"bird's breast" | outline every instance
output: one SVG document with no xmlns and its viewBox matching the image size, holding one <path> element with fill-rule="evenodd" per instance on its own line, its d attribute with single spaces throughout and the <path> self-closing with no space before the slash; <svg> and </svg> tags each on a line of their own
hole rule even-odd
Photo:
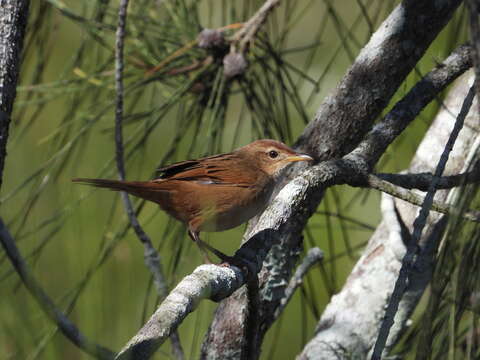
<svg viewBox="0 0 480 360">
<path fill-rule="evenodd" d="M 216 189 L 215 195 L 205 200 L 204 206 L 200 205 L 200 213 L 197 218 L 198 228 L 199 231 L 224 231 L 238 226 L 246 222 L 253 217 L 263 211 L 266 207 L 270 198 L 273 188 L 273 184 L 269 184 L 259 187 L 231 188 L 225 187 L 220 189 Z"/>
</svg>

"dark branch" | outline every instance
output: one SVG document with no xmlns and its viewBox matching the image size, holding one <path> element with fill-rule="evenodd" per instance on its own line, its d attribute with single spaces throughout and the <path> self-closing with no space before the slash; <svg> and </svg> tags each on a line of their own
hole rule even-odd
<svg viewBox="0 0 480 360">
<path fill-rule="evenodd" d="M 124 61 L 123 57 L 124 49 L 124 43 L 127 11 L 129 0 L 121 0 L 119 5 L 118 22 L 116 34 L 115 73 L 116 94 L 115 129 L 116 161 L 118 173 L 120 180 L 125 180 L 125 172 L 122 123 L 123 117 L 123 102 L 124 94 L 123 77 Z M 168 289 L 166 280 L 164 275 L 160 258 L 149 237 L 141 226 L 137 218 L 132 204 L 126 192 L 122 192 L 121 195 L 130 223 L 138 238 L 144 246 L 144 259 L 147 267 L 152 275 L 157 291 L 162 299 L 168 295 Z M 171 337 L 172 349 L 176 358 L 180 360 L 184 359 L 184 353 L 177 333 L 173 332 Z"/>
<path fill-rule="evenodd" d="M 473 48 L 473 53 L 475 72 L 475 79 L 476 93 L 480 98 L 480 3 L 476 0 L 467 0 L 466 5 L 468 6 L 470 22 L 470 36 Z M 476 108 L 480 113 L 480 101 Z"/>
<path fill-rule="evenodd" d="M 0 241 L 7 255 L 23 283 L 27 289 L 40 306 L 42 310 L 58 327 L 64 336 L 81 349 L 87 353 L 98 359 L 105 360 L 110 360 L 114 358 L 115 354 L 110 350 L 95 343 L 83 335 L 73 322 L 71 322 L 65 314 L 57 308 L 52 300 L 34 278 L 15 244 L 15 241 L 4 224 L 2 219 L 0 219 Z"/>
<path fill-rule="evenodd" d="M 309 250 L 304 258 L 302 262 L 298 267 L 285 290 L 284 297 L 281 301 L 275 312 L 273 317 L 270 321 L 271 325 L 275 322 L 282 313 L 286 307 L 293 296 L 297 288 L 303 283 L 303 279 L 310 269 L 315 265 L 323 260 L 324 254 L 319 248 L 315 247 Z"/>
<path fill-rule="evenodd" d="M 258 358 L 259 354 L 259 349 L 257 349 L 260 326 L 260 313 L 259 315 L 260 305 L 259 282 L 257 274 L 256 276 L 251 276 L 247 283 L 248 312 L 246 318 L 246 324 L 244 338 L 244 346 L 243 344 L 240 360 L 254 360 Z"/>
<path fill-rule="evenodd" d="M 116 88 L 115 134 L 116 158 L 117 167 L 120 180 L 125 180 L 125 172 L 123 142 L 122 124 L 123 114 L 123 54 L 125 31 L 125 26 L 128 3 L 129 0 L 122 0 L 119 7 L 119 17 L 116 38 L 116 55 L 115 53 L 116 66 L 115 74 Z M 158 293 L 164 298 L 168 293 L 166 282 L 163 273 L 159 256 L 152 244 L 151 240 L 142 228 L 139 223 L 132 205 L 127 193 L 122 192 L 122 199 L 130 222 L 137 236 L 144 246 L 144 253 L 146 265 L 152 274 Z"/>
<path fill-rule="evenodd" d="M 408 284 L 408 279 L 412 271 L 412 267 L 414 263 L 419 241 L 426 223 L 434 198 L 438 182 L 445 169 L 450 153 L 461 129 L 472 104 L 475 93 L 475 89 L 473 85 L 469 91 L 467 96 L 464 101 L 460 112 L 458 116 L 453 129 L 436 168 L 433 180 L 430 185 L 419 213 L 413 224 L 413 231 L 412 238 L 407 247 L 407 251 L 402 261 L 402 265 L 381 326 L 378 337 L 373 350 L 372 360 L 380 360 L 382 356 L 395 315 L 398 311 L 398 307 Z"/>
<path fill-rule="evenodd" d="M 399 199 L 403 200 L 411 204 L 421 207 L 425 200 L 424 197 L 416 193 L 397 186 L 374 175 L 370 175 L 366 178 L 370 187 L 381 191 Z M 431 207 L 431 210 L 444 214 L 458 214 L 468 221 L 480 222 L 480 211 L 472 210 L 461 211 L 448 204 L 433 200 Z M 441 189 L 438 185 L 436 189 Z"/>
<path fill-rule="evenodd" d="M 406 189 L 417 189 L 423 191 L 427 191 L 435 176 L 431 173 L 401 174 L 380 173 L 375 175 L 381 179 L 388 182 Z M 476 164 L 473 170 L 465 173 L 440 177 L 437 183 L 437 189 L 448 189 L 466 184 L 478 182 L 480 181 L 480 164 Z"/>
<path fill-rule="evenodd" d="M 18 76 L 21 62 L 20 57 L 28 15 L 29 1 L 25 0 L 6 0 L 1 2 L 0 11 L 0 188 L 1 188 L 3 177 L 3 171 L 7 154 L 6 150 L 9 132 L 9 128 L 13 106 L 16 95 L 16 89 Z"/>
<path fill-rule="evenodd" d="M 441 3 L 431 0 L 403 0 L 393 11 L 372 36 L 369 42 L 361 51 L 355 62 L 337 87 L 328 97 L 320 107 L 314 119 L 306 128 L 296 144 L 298 148 L 311 154 L 321 161 L 332 158 L 339 158 L 353 150 L 360 142 L 387 105 L 395 92 L 423 55 L 433 40 L 449 20 L 462 1 L 458 0 L 449 0 Z"/>
<path fill-rule="evenodd" d="M 186 316 L 196 309 L 202 299 L 210 299 L 217 302 L 229 296 L 246 283 L 247 275 L 243 271 L 234 266 L 226 267 L 215 265 L 201 265 L 192 274 L 184 278 L 170 293 L 147 322 L 119 353 L 115 359 L 122 360 L 135 360 L 149 359 L 158 348 L 181 323 Z M 270 229 L 260 231 L 241 247 L 235 254 L 234 258 L 238 262 L 247 261 L 250 265 L 248 270 L 252 272 L 251 277 L 256 275 L 260 270 L 266 255 L 263 247 L 270 248 L 275 240 L 275 232 Z"/>
<path fill-rule="evenodd" d="M 470 46 L 466 45 L 462 45 L 456 49 L 440 64 L 436 68 L 432 70 L 407 93 L 393 108 L 385 117 L 382 121 L 375 125 L 365 138 L 355 150 L 353 154 L 359 154 L 366 159 L 372 168 L 388 147 L 432 100 L 453 81 L 457 78 L 472 66 L 472 51 Z"/>
</svg>

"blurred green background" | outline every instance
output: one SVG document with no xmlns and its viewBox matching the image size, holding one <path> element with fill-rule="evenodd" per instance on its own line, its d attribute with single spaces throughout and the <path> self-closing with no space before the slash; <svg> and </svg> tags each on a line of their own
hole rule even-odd
<svg viewBox="0 0 480 360">
<path fill-rule="evenodd" d="M 130 229 L 118 194 L 71 184 L 73 177 L 117 177 L 113 161 L 115 150 L 113 135 L 114 111 L 113 52 L 118 1 L 103 0 L 32 1 L 21 76 L 10 135 L 3 188 L 0 195 L 1 213 L 40 284 L 88 337 L 114 350 L 120 349 L 155 309 L 159 299 L 143 261 L 143 247 Z M 227 84 L 221 76 L 221 64 L 215 64 L 176 77 L 167 72 L 204 59 L 208 54 L 202 49 L 187 49 L 151 77 L 146 72 L 195 39 L 202 27 L 216 28 L 247 20 L 263 2 L 254 0 L 149 1 L 131 0 L 127 24 L 125 81 L 127 86 L 124 134 L 126 145 L 128 179 L 149 179 L 157 167 L 179 160 L 230 150 L 261 137 L 272 137 L 292 144 L 324 98 L 336 85 L 371 34 L 396 5 L 396 1 L 374 0 L 343 1 L 311 0 L 283 1 L 264 27 L 265 31 L 253 45 L 249 57 L 250 66 L 244 80 Z M 277 324 L 269 331 L 262 352 L 262 359 L 293 359 L 312 335 L 316 320 L 332 294 L 340 289 L 363 245 L 379 221 L 379 194 L 345 187 L 336 187 L 330 190 L 305 234 L 305 247 L 318 246 L 325 251 L 326 261 L 312 271 Z M 90 358 L 59 334 L 23 286 L 4 253 L 0 251 L 0 359 L 84 359 Z M 170 288 L 202 262 L 199 251 L 190 241 L 181 225 L 170 220 L 152 204 L 143 204 L 138 217 L 159 250 Z M 401 96 L 426 72 L 468 36 L 464 8 L 460 10 L 398 92 L 395 99 Z M 381 170 L 398 171 L 406 167 L 438 106 L 434 102 L 382 158 Z M 217 305 L 206 300 L 178 329 L 188 359 L 198 357 L 201 342 Z M 244 230 L 244 226 L 227 232 L 203 235 L 204 239 L 230 255 L 238 248 Z M 170 346 L 167 342 L 155 358 L 171 358 Z M 192 84 L 199 85 L 199 90 L 192 91 Z"/>
</svg>

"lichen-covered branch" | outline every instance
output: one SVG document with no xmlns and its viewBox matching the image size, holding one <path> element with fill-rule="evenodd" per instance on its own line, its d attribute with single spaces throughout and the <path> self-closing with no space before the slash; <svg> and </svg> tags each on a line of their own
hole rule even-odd
<svg viewBox="0 0 480 360">
<path fill-rule="evenodd" d="M 396 7 L 363 48 L 353 64 L 338 86 L 326 99 L 317 112 L 314 119 L 306 128 L 297 142 L 297 147 L 314 155 L 320 160 L 343 156 L 355 148 L 387 105 L 395 92 L 420 59 L 433 40 L 449 20 L 462 1 L 458 0 L 449 0 L 440 2 L 433 0 L 404 0 Z"/>
<path fill-rule="evenodd" d="M 296 144 L 296 148 L 314 155 L 320 161 L 342 157 L 357 146 L 371 127 L 373 122 L 389 102 L 394 93 L 424 53 L 432 41 L 450 19 L 461 1 L 455 0 L 439 2 L 431 0 L 404 0 L 383 23 L 364 48 L 338 86 L 326 99 L 320 107 L 314 119 L 306 128 Z M 322 189 L 313 187 L 316 191 L 304 201 L 303 211 L 289 219 L 295 225 L 282 233 L 279 243 L 273 247 L 260 275 L 263 290 L 262 311 L 264 321 L 272 316 L 279 304 L 297 261 L 302 243 L 301 232 L 309 217 L 315 210 L 322 198 Z M 228 299 L 220 305 L 202 346 L 202 358 L 215 359 L 236 359 L 242 342 L 237 340 L 244 332 L 246 297 L 241 289 L 238 294 Z M 301 171 L 301 167 L 294 167 L 287 179 L 295 178 Z M 245 238 L 248 239 L 256 225 L 257 218 L 249 226 Z M 304 185 L 312 188 L 312 182 Z M 224 337 L 225 332 L 232 336 Z M 264 333 L 269 328 L 263 328 Z M 309 190 L 304 193 L 310 194 Z"/>
<path fill-rule="evenodd" d="M 366 355 L 373 347 L 388 300 L 391 294 L 401 266 L 401 262 L 406 250 L 404 245 L 409 242 L 414 220 L 418 213 L 418 208 L 402 201 L 397 201 L 384 194 L 382 201 L 383 220 L 371 238 L 363 254 L 355 266 L 341 292 L 334 296 L 325 310 L 317 327 L 315 335 L 302 352 L 299 359 L 319 359 L 330 358 L 347 359 L 356 354 Z M 446 224 L 445 217 L 438 214 L 430 214 L 427 224 L 419 243 L 420 251 L 415 267 L 415 274 L 411 277 L 406 291 L 399 306 L 387 344 L 387 352 L 405 329 L 405 324 L 419 300 L 430 280 L 436 245 L 442 234 Z M 445 100 L 446 109 L 441 110 L 418 149 L 409 171 L 414 172 L 431 172 L 443 149 L 455 121 L 450 111 L 458 112 L 470 85 L 464 76 Z M 478 136 L 478 128 L 472 125 L 478 122 L 478 114 L 471 110 L 466 120 L 467 125 L 461 131 L 446 168 L 446 173 L 459 173 L 468 167 L 467 160 L 471 151 L 476 151 L 474 144 Z M 438 201 L 445 202 L 449 194 L 448 190 L 439 190 L 434 198 Z"/>
<path fill-rule="evenodd" d="M 451 152 L 461 130 L 463 128 L 465 119 L 471 108 L 475 94 L 475 89 L 473 84 L 467 94 L 461 108 L 454 125 L 436 166 L 434 176 L 421 206 L 420 211 L 413 224 L 413 229 L 411 238 L 408 244 L 406 253 L 402 260 L 402 265 L 387 307 L 373 351 L 372 356 L 372 360 L 380 360 L 386 345 L 390 330 L 393 325 L 395 316 L 398 310 L 399 305 L 406 290 L 409 281 L 414 272 L 413 266 L 415 265 L 417 252 L 424 228 L 426 227 L 427 221 L 437 188 L 437 185 L 444 171 Z"/>
<path fill-rule="evenodd" d="M 285 290 L 285 294 L 279 305 L 276 310 L 272 319 L 272 323 L 276 321 L 282 313 L 286 307 L 293 296 L 298 287 L 303 283 L 303 279 L 310 269 L 315 265 L 322 261 L 324 256 L 322 251 L 317 247 L 309 249 L 301 264 L 299 265 Z"/>
<path fill-rule="evenodd" d="M 374 175 L 369 175 L 367 179 L 369 187 L 376 189 L 417 206 L 422 206 L 425 197 L 416 193 L 394 185 Z M 431 206 L 431 210 L 444 214 L 455 214 L 460 212 L 451 205 L 434 200 Z M 462 212 L 461 216 L 469 221 L 480 222 L 480 211 L 472 210 L 469 210 Z M 451 190 L 452 186 L 447 187 Z M 413 175 L 412 179 L 415 181 Z"/>
</svg>

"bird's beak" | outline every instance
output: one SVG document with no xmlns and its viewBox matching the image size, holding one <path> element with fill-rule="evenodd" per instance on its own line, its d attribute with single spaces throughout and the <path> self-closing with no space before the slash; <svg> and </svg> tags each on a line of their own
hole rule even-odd
<svg viewBox="0 0 480 360">
<path fill-rule="evenodd" d="M 306 161 L 311 161 L 315 160 L 310 156 L 305 154 L 296 154 L 286 158 L 285 160 L 289 162 Z"/>
</svg>

